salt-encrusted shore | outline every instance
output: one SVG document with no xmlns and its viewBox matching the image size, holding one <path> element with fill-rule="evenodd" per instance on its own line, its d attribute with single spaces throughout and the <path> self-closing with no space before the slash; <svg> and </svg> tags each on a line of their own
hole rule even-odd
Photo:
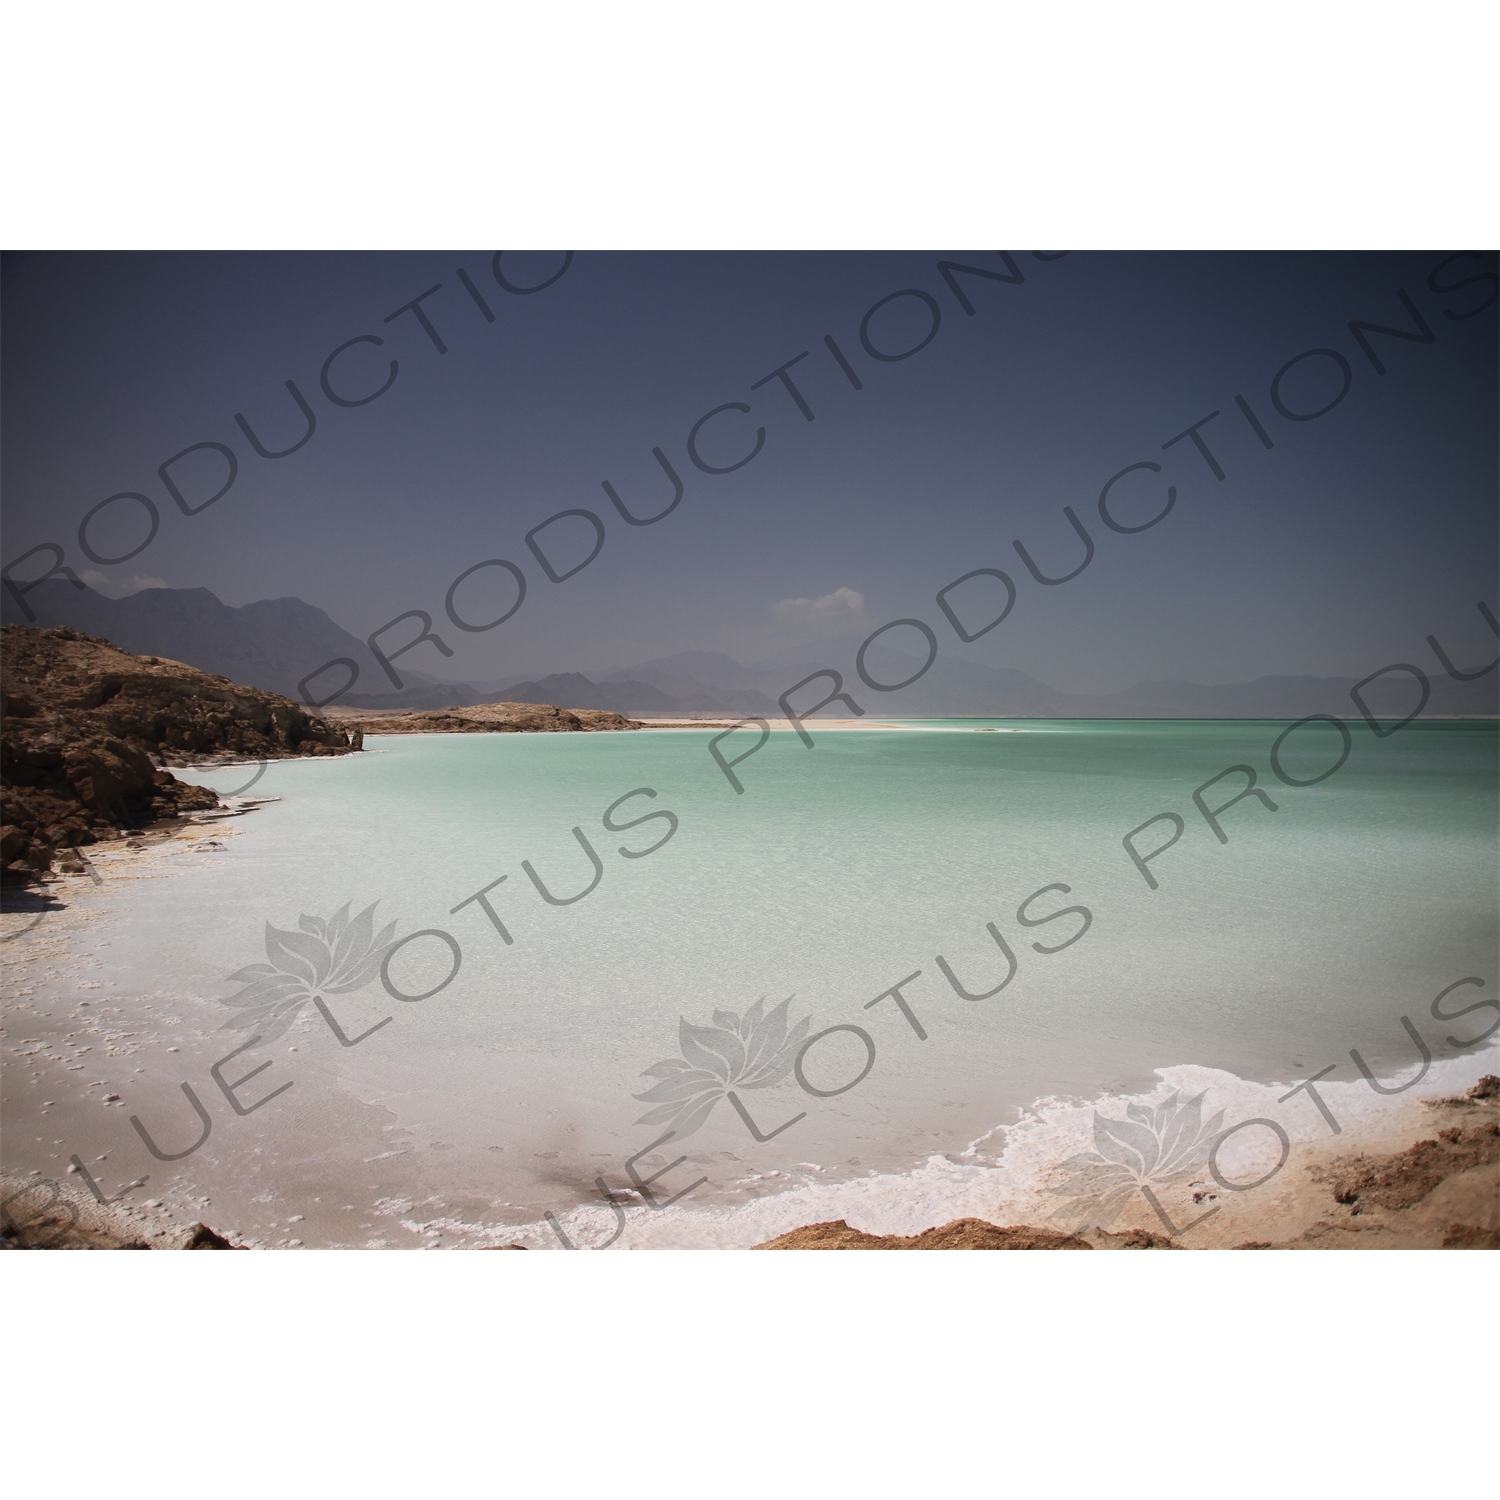
<svg viewBox="0 0 1500 1500">
<path fill-rule="evenodd" d="M 1167 1249 L 1500 1249 L 1500 1080 L 1491 1075 L 1461 1095 L 1422 1101 L 1333 1142 L 1305 1144 L 1288 1162 L 1289 1180 L 1279 1193 L 1263 1201 L 1225 1191 L 1212 1182 L 1200 1183 L 1201 1206 L 1219 1210 L 1199 1226 L 1189 1221 L 1179 1230 L 1135 1206 L 1123 1218 L 1129 1227 L 1107 1230 L 1085 1222 L 1059 1243 L 1031 1243 L 1029 1235 L 968 1218 L 912 1236 L 870 1235 L 841 1221 L 805 1226 L 756 1247 L 762 1249 L 975 1249 L 1046 1248 Z M 1055 1221 L 1043 1234 L 1058 1237 Z"/>
<path fill-rule="evenodd" d="M 1275 1188 L 1234 1193 L 1209 1180 L 1196 1185 L 1200 1202 L 1176 1232 L 1140 1198 L 1109 1228 L 1056 1220 L 1056 1196 L 985 1188 L 985 1174 L 1005 1171 L 1004 1158 L 993 1168 L 936 1167 L 836 1186 L 806 1185 L 736 1209 L 718 1211 L 668 1210 L 645 1218 L 616 1242 L 618 1249 L 748 1248 L 784 1249 L 1496 1249 L 1500 1242 L 1500 1081 L 1490 1075 L 1457 1095 L 1430 1090 L 1406 1103 L 1351 1117 L 1341 1136 L 1295 1142 Z M 191 1208 L 154 1198 L 100 1205 L 79 1181 L 0 1175 L 0 1248 L 153 1249 L 245 1248 L 202 1223 Z M 448 1248 L 564 1248 L 555 1232 L 543 1227 L 453 1225 Z M 586 1210 L 569 1217 L 567 1227 L 581 1245 L 591 1244 L 598 1211 Z M 614 1214 L 604 1210 L 598 1240 L 613 1234 Z M 806 1213 L 839 1209 L 839 1218 L 808 1221 Z M 1044 1115 L 1039 1137 L 1053 1134 L 1059 1122 Z M 1185 1082 L 1209 1069 L 1172 1069 Z M 1444 1088 L 1466 1072 L 1445 1067 Z M 769 1225 L 777 1231 L 762 1242 L 752 1238 Z M 1019 1153 L 1033 1157 L 1040 1140 L 1032 1140 Z M 1340 1097 L 1334 1111 L 1356 1102 Z"/>
<path fill-rule="evenodd" d="M 615 1249 L 757 1247 L 802 1228 L 841 1220 L 866 1234 L 909 1237 L 962 1218 L 1080 1235 L 1099 1248 L 1131 1248 L 1119 1236 L 1153 1248 L 1440 1248 L 1454 1230 L 1469 1230 L 1485 1244 L 1500 1228 L 1500 1137 L 1495 1130 L 1500 1104 L 1490 1084 L 1483 1099 L 1464 1098 L 1496 1065 L 1498 1049 L 1492 1045 L 1466 1055 L 1433 1062 L 1420 1081 L 1398 1096 L 1379 1096 L 1362 1081 L 1318 1083 L 1319 1093 L 1342 1128 L 1336 1136 L 1305 1094 L 1279 1102 L 1300 1080 L 1258 1085 L 1218 1070 L 1188 1065 L 1158 1069 L 1161 1085 L 1144 1096 L 1040 1101 L 1014 1125 L 1000 1128 L 959 1156 L 935 1156 L 910 1172 L 874 1173 L 855 1181 L 819 1183 L 815 1167 L 801 1180 L 748 1204 L 692 1209 L 689 1201 L 657 1212 L 628 1214 Z M 1093 1146 L 1092 1115 L 1125 1119 L 1130 1105 L 1157 1106 L 1174 1093 L 1182 1100 L 1207 1090 L 1206 1109 L 1225 1109 L 1225 1129 L 1245 1120 L 1275 1118 L 1290 1136 L 1287 1161 L 1265 1185 L 1242 1191 L 1222 1188 L 1205 1169 L 1186 1185 L 1154 1189 L 1171 1228 L 1138 1191 L 1101 1234 L 1089 1216 L 1054 1191 L 1069 1178 L 1068 1160 Z M 1420 1141 L 1435 1141 L 1437 1150 L 1390 1168 L 1396 1201 L 1410 1196 L 1412 1184 L 1434 1173 L 1437 1153 L 1453 1159 L 1420 1199 L 1395 1209 L 1386 1205 L 1392 1194 L 1372 1187 L 1341 1203 L 1337 1194 L 1375 1160 L 1406 1151 Z M 1275 1164 L 1279 1150 L 1267 1129 L 1240 1133 L 1239 1150 L 1227 1142 L 1218 1165 L 1228 1181 L 1252 1182 Z M 585 1207 L 561 1219 L 564 1231 L 581 1247 L 607 1241 L 618 1225 L 611 1209 Z M 493 1231 L 537 1249 L 556 1247 L 558 1237 L 544 1223 Z M 1453 1142 L 1440 1134 L 1456 1130 L 1468 1138 Z"/>
</svg>

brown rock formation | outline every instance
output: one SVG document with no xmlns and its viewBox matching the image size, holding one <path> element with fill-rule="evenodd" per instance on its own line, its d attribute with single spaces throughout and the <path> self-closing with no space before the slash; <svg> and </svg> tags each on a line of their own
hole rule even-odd
<svg viewBox="0 0 1500 1500">
<path fill-rule="evenodd" d="M 1479 1249 L 1500 1250 L 1500 1229 L 1480 1227 L 1455 1223 L 1448 1227 L 1440 1248 L 1449 1249 Z"/>
<path fill-rule="evenodd" d="M 1135 1250 L 1165 1249 L 1174 1250 L 1183 1248 L 1174 1244 L 1169 1236 L 1137 1228 L 1114 1232 L 1099 1230 L 1094 1231 L 1098 1243 L 1096 1248 Z"/>
<path fill-rule="evenodd" d="M 770 1250 L 970 1250 L 1093 1249 L 1087 1241 L 1074 1235 L 1062 1234 L 1025 1226 L 1001 1227 L 975 1218 L 964 1218 L 910 1237 L 870 1235 L 852 1228 L 843 1220 L 807 1225 L 754 1248 Z"/>
<path fill-rule="evenodd" d="M 498 702 L 489 704 L 389 714 L 367 711 L 333 710 L 330 716 L 350 725 L 358 733 L 381 734 L 416 733 L 493 733 L 594 732 L 639 729 L 641 724 L 611 711 L 561 708 L 553 705 L 512 702 Z"/>
<path fill-rule="evenodd" d="M 186 1240 L 180 1248 L 192 1250 L 202 1249 L 223 1250 L 243 1249 L 246 1247 L 234 1245 L 226 1238 L 200 1221 L 193 1225 Z"/>
<path fill-rule="evenodd" d="M 262 759 L 349 753 L 348 736 L 286 698 L 161 658 L 132 656 L 103 639 L 62 627 L 43 630 L 9 624 L 1 630 L 4 822 L 0 830 L 0 858 L 5 886 L 32 884 L 44 879 L 59 852 L 118 836 L 120 831 L 219 805 L 213 792 L 181 783 L 161 766 L 189 764 L 217 756 Z"/>
<path fill-rule="evenodd" d="M 1486 1074 L 1461 1097 L 1437 1101 L 1439 1107 L 1453 1107 L 1469 1109 L 1482 1107 L 1486 1102 L 1500 1097 L 1500 1076 Z"/>
<path fill-rule="evenodd" d="M 73 1183 L 0 1174 L 0 1250 L 15 1249 L 100 1250 L 245 1249 L 199 1221 L 186 1228 L 161 1214 L 150 1216 L 123 1203 L 99 1204 Z"/>
<path fill-rule="evenodd" d="M 1417 1204 L 1451 1175 L 1500 1160 L 1500 1124 L 1492 1122 L 1468 1128 L 1452 1127 L 1439 1131 L 1437 1140 L 1421 1140 L 1400 1154 L 1379 1158 L 1358 1157 L 1332 1187 L 1336 1202 L 1355 1205 L 1355 1214 L 1372 1205 L 1391 1210 L 1405 1210 Z"/>
</svg>

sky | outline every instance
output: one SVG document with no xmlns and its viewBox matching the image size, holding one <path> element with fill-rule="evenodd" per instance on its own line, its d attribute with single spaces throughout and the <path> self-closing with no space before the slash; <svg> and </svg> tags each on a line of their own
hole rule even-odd
<svg viewBox="0 0 1500 1500">
<path fill-rule="evenodd" d="M 420 609 L 453 656 L 422 643 L 395 664 L 452 680 L 603 671 L 688 649 L 722 651 L 742 661 L 818 661 L 851 676 L 859 642 L 890 620 L 924 620 L 945 654 L 1023 671 L 1066 692 L 1106 692 L 1164 678 L 1223 684 L 1277 672 L 1360 677 L 1391 661 L 1421 660 L 1432 632 L 1459 662 L 1488 662 L 1495 646 L 1475 604 L 1496 606 L 1497 376 L 1494 260 L 1442 251 L 1393 253 L 1055 252 L 505 253 L 475 250 L 446 253 L 30 253 L 6 255 L 3 270 L 3 561 L 50 541 L 88 582 L 116 595 L 146 586 L 206 587 L 231 606 L 290 594 L 316 605 L 359 637 Z M 444 603 L 459 574 L 495 558 L 514 564 L 528 584 L 521 608 L 490 630 L 456 629 Z M 1005 621 L 970 644 L 959 641 L 935 596 L 977 568 L 1007 573 L 1017 598 Z M 597 516 L 605 538 L 593 561 L 554 583 L 526 542 L 528 532 L 570 509 Z M 184 515 L 158 467 L 204 442 L 228 446 L 239 468 L 222 498 Z M 493 621 L 516 600 L 512 573 L 488 566 L 458 585 L 453 607 L 470 625 Z M 558 575 L 585 559 L 597 535 L 589 519 L 560 518 L 535 538 Z M 226 459 L 201 447 L 167 470 L 194 509 L 224 484 Z M 970 634 L 996 614 L 1005 586 L 984 573 L 949 596 Z M 1433 336 L 1428 343 L 1369 333 L 1382 375 L 1349 328 L 1351 319 L 1415 330 L 1403 291 Z M 267 449 L 289 448 L 307 429 L 285 383 L 293 380 L 317 419 L 311 438 L 285 458 L 260 457 L 234 418 L 241 413 Z M 673 497 L 655 447 L 683 482 L 682 502 L 653 525 L 626 525 L 602 486 L 607 480 L 638 518 L 656 515 Z M 1085 554 L 1063 510 L 1070 506 L 1096 548 L 1089 566 L 1064 584 L 1037 583 L 1014 543 L 1049 577 L 1070 573 Z M 921 657 L 923 638 L 906 625 L 880 639 Z M 410 619 L 379 638 L 391 652 L 417 634 Z M 998 280 L 938 268 L 946 260 L 1016 279 Z M 10 575 L 33 578 L 50 560 L 37 553 Z M 1223 479 L 1185 431 L 1215 411 L 1198 431 Z M 787 372 L 813 421 L 774 371 L 805 353 Z M 1272 448 L 1235 403 L 1242 396 Z"/>
</svg>

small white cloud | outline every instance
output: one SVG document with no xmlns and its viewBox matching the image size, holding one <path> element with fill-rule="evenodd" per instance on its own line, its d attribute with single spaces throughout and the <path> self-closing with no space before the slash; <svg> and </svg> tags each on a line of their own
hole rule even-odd
<svg viewBox="0 0 1500 1500">
<path fill-rule="evenodd" d="M 96 570 L 84 570 L 80 576 L 90 588 L 110 598 L 122 598 L 149 588 L 168 588 L 165 580 L 152 577 L 132 576 L 123 580 L 112 580 Z"/>
<path fill-rule="evenodd" d="M 865 600 L 862 594 L 848 587 L 840 587 L 831 593 L 816 599 L 806 598 L 787 599 L 773 603 L 770 608 L 772 616 L 779 621 L 806 623 L 841 623 L 862 618 Z"/>
</svg>

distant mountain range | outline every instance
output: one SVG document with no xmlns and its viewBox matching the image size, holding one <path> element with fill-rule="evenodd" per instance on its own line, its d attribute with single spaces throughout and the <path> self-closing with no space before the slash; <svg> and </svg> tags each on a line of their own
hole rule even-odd
<svg viewBox="0 0 1500 1500">
<path fill-rule="evenodd" d="M 336 657 L 349 657 L 359 662 L 363 682 L 373 673 L 385 680 L 366 644 L 338 626 L 322 610 L 294 598 L 261 601 L 236 608 L 225 605 L 207 588 L 183 589 L 151 588 L 116 600 L 57 578 L 34 588 L 25 597 L 38 619 L 29 621 L 6 590 L 0 590 L 0 619 L 6 624 L 66 625 L 105 638 L 129 653 L 164 657 L 302 701 L 296 684 L 311 670 Z M 430 684 L 435 679 L 411 673 L 412 680 Z"/>
<path fill-rule="evenodd" d="M 842 659 L 750 668 L 719 652 L 687 651 L 590 678 L 577 673 L 454 684 L 400 666 L 402 691 L 351 693 L 337 700 L 346 706 L 375 709 L 431 709 L 503 700 L 609 710 L 633 716 L 763 717 L 779 715 L 778 695 L 825 664 L 845 672 L 845 688 L 872 716 L 1107 718 L 1298 718 L 1315 712 L 1349 717 L 1354 679 L 1267 675 L 1251 682 L 1211 686 L 1182 681 L 1147 682 L 1111 695 L 1063 694 L 1019 671 L 942 657 L 911 687 L 888 695 L 866 691 Z M 293 597 L 228 607 L 207 589 L 150 589 L 116 600 L 57 579 L 26 595 L 42 626 L 65 624 L 108 639 L 131 653 L 164 657 L 298 699 L 298 682 L 313 668 L 338 656 L 360 664 L 359 685 L 387 682 L 368 647 L 314 606 Z M 1427 715 L 1494 716 L 1500 713 L 1500 672 L 1458 683 L 1433 665 Z M 1363 690 L 1373 713 L 1400 718 L 1416 704 L 1416 687 L 1407 673 L 1393 673 Z M 871 650 L 866 665 L 884 681 L 910 677 L 921 663 L 894 651 Z M 6 591 L 0 599 L 4 623 L 29 623 Z"/>
</svg>

